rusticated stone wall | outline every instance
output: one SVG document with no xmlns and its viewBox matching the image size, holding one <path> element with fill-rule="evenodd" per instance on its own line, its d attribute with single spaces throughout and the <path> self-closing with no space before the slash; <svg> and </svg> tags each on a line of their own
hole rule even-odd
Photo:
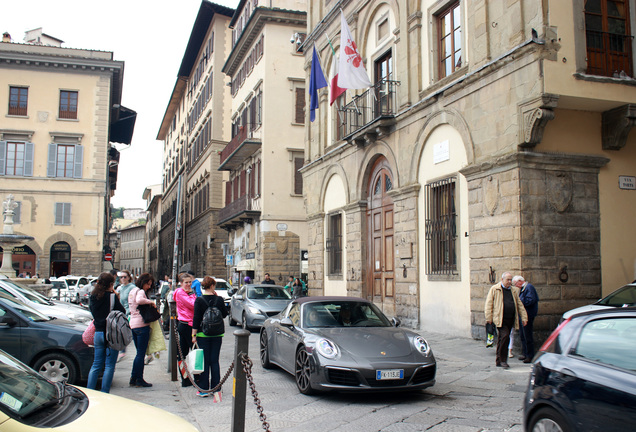
<svg viewBox="0 0 636 432">
<path fill-rule="evenodd" d="M 601 292 L 600 241 L 600 215 L 598 201 L 598 170 L 607 162 L 607 158 L 590 156 L 540 153 L 518 153 L 497 159 L 490 164 L 484 164 L 463 170 L 468 182 L 469 191 L 471 274 L 471 324 L 473 337 L 484 338 L 484 303 L 489 287 L 499 282 L 504 271 L 520 274 L 536 287 L 540 299 L 539 314 L 535 322 L 536 337 L 541 341 L 555 328 L 563 312 L 598 298 Z"/>
</svg>

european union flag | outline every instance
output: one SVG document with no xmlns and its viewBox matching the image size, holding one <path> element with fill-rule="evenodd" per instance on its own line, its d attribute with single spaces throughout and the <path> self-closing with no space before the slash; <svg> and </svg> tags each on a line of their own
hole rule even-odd
<svg viewBox="0 0 636 432">
<path fill-rule="evenodd" d="M 313 122 L 315 118 L 315 110 L 319 107 L 318 94 L 318 89 L 325 87 L 327 87 L 328 84 L 323 73 L 316 50 L 314 45 L 313 52 L 310 79 L 309 92 L 310 90 L 310 121 Z"/>
</svg>

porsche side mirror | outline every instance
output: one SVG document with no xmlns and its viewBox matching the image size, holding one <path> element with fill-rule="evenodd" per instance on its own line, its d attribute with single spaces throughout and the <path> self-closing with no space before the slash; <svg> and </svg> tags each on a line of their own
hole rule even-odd
<svg viewBox="0 0 636 432">
<path fill-rule="evenodd" d="M 289 317 L 284 317 L 286 318 L 281 319 L 280 324 L 287 327 L 291 327 L 294 325 Z"/>
<path fill-rule="evenodd" d="M 391 320 L 392 325 L 395 327 L 399 327 L 401 323 L 400 319 L 396 317 L 393 317 Z"/>
</svg>

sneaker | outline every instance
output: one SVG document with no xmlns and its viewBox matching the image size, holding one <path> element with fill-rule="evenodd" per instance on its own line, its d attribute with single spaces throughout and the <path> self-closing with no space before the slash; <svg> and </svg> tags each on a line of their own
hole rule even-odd
<svg viewBox="0 0 636 432">
<path fill-rule="evenodd" d="M 146 388 L 148 387 L 152 387 L 152 384 L 148 383 L 143 379 L 138 379 L 135 384 L 135 387 L 142 387 Z"/>
<path fill-rule="evenodd" d="M 121 352 L 118 354 L 117 361 L 115 362 L 119 363 L 122 359 L 123 360 L 126 354 L 125 352 Z"/>
<path fill-rule="evenodd" d="M 197 391 L 196 394 L 199 398 L 200 397 L 204 398 L 209 396 L 210 394 L 205 392 Z M 216 400 L 215 401 L 216 403 Z"/>
<path fill-rule="evenodd" d="M 509 358 L 513 358 L 514 356 L 513 352 L 511 351 L 513 350 L 509 350 Z"/>
<path fill-rule="evenodd" d="M 154 360 L 154 359 L 153 355 L 146 355 L 144 359 L 144 364 L 147 365 Z"/>
<path fill-rule="evenodd" d="M 213 403 L 220 403 L 222 400 L 221 392 L 219 391 L 217 392 L 215 392 L 213 398 Z"/>
</svg>

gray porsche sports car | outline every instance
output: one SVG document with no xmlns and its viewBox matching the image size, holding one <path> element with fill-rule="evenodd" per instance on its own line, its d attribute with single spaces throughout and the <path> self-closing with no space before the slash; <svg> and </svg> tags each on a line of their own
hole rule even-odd
<svg viewBox="0 0 636 432">
<path fill-rule="evenodd" d="M 389 391 L 422 389 L 435 384 L 436 362 L 432 351 L 426 340 L 415 332 L 397 327 L 398 321 L 391 322 L 372 302 L 361 298 L 349 297 L 303 297 L 293 301 L 278 315 L 269 318 L 265 321 L 260 333 L 260 355 L 263 368 L 270 368 L 275 364 L 294 376 L 299 391 L 304 394 L 311 394 L 320 391 Z"/>
</svg>

